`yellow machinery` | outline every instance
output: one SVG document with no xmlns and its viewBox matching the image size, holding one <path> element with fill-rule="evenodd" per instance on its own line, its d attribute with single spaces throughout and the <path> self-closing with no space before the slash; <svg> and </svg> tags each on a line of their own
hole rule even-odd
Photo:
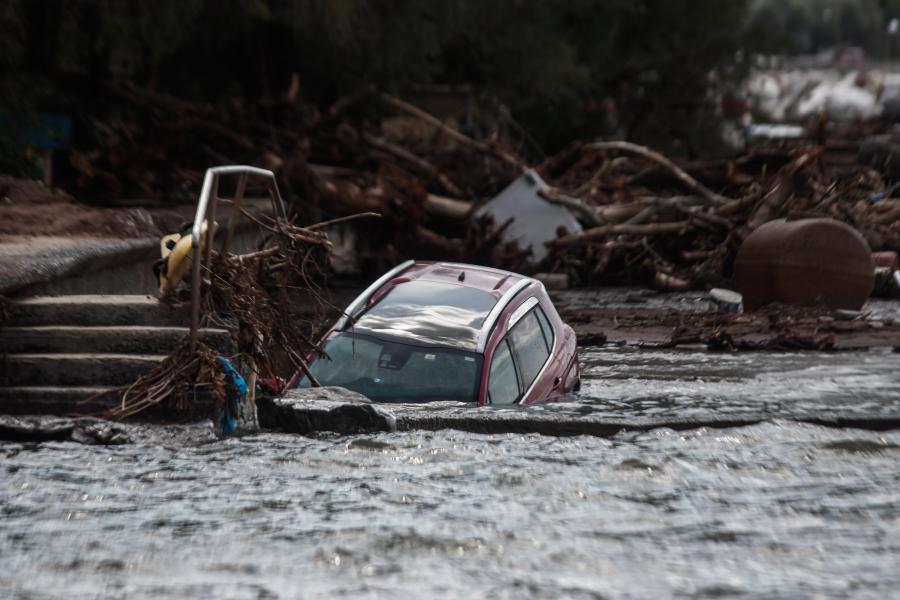
<svg viewBox="0 0 900 600">
<path fill-rule="evenodd" d="M 171 292 L 189 269 L 192 263 L 192 240 L 189 229 L 186 235 L 175 233 L 163 236 L 160 241 L 161 258 L 154 265 L 154 270 L 158 278 L 160 294 L 164 295 Z M 200 245 L 201 250 L 205 247 L 208 226 L 207 221 L 204 220 L 201 227 L 201 238 Z M 213 221 L 214 228 L 218 225 Z"/>
</svg>

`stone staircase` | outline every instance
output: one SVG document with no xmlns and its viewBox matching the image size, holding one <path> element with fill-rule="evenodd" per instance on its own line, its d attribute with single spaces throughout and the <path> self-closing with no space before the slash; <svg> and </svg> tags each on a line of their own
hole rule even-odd
<svg viewBox="0 0 900 600">
<path fill-rule="evenodd" d="M 128 384 L 163 360 L 189 333 L 187 310 L 176 310 L 151 296 L 137 295 L 75 295 L 21 299 L 8 306 L 8 318 L 0 328 L 0 414 L 51 414 L 90 413 L 110 406 L 120 399 L 114 391 L 116 387 Z M 222 329 L 203 329 L 200 333 L 202 341 L 226 354 L 233 354 L 233 343 L 228 332 Z M 93 397 L 89 404 L 83 401 Z"/>
</svg>

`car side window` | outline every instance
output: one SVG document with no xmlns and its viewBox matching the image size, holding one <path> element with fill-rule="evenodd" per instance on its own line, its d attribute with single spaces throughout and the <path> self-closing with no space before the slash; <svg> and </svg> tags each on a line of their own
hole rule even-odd
<svg viewBox="0 0 900 600">
<path fill-rule="evenodd" d="M 523 317 L 510 331 L 509 339 L 516 357 L 518 365 L 521 371 L 523 388 L 527 389 L 534 380 L 549 357 L 549 352 L 536 311 L 532 310 Z"/>
<path fill-rule="evenodd" d="M 535 312 L 541 327 L 549 351 L 552 351 L 554 340 L 554 332 L 544 311 L 539 306 L 535 308 Z"/>
<path fill-rule="evenodd" d="M 489 399 L 491 404 L 512 404 L 520 397 L 520 390 L 516 370 L 509 347 L 508 341 L 504 339 L 496 348 L 491 363 L 488 386 Z"/>
</svg>

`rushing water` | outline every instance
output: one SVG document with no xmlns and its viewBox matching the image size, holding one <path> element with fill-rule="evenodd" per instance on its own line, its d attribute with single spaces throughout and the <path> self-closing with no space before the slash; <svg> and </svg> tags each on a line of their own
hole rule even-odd
<svg viewBox="0 0 900 600">
<path fill-rule="evenodd" d="M 589 349 L 581 353 L 584 382 L 580 401 L 591 403 L 595 409 L 612 416 L 631 415 L 660 417 L 701 418 L 708 415 L 759 414 L 772 418 L 837 414 L 861 417 L 900 416 L 900 354 L 887 349 L 862 352 L 813 353 L 805 352 L 759 353 L 714 353 L 698 350 L 641 350 L 633 348 L 604 347 Z"/>
<path fill-rule="evenodd" d="M 776 420 L 745 428 L 623 433 L 611 439 L 508 434 L 488 436 L 452 431 L 398 433 L 351 437 L 262 434 L 198 445 L 152 444 L 100 447 L 63 443 L 0 445 L 0 598 L 503 598 L 834 597 L 889 598 L 900 591 L 900 433 L 828 428 L 789 421 L 792 411 L 900 414 L 900 385 L 897 354 L 719 354 L 598 348 L 584 352 L 585 380 L 582 400 L 612 415 L 701 415 L 725 411 L 765 413 Z"/>
</svg>

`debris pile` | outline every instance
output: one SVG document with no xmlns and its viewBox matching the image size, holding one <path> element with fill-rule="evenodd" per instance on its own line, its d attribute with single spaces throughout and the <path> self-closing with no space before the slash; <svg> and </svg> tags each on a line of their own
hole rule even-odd
<svg viewBox="0 0 900 600">
<path fill-rule="evenodd" d="M 319 277 L 328 261 L 331 244 L 319 225 L 302 228 L 280 219 L 270 219 L 268 223 L 258 223 L 271 234 L 260 251 L 238 256 L 213 252 L 212 261 L 204 276 L 205 303 L 203 314 L 208 324 L 229 329 L 237 344 L 238 354 L 252 378 L 250 388 L 254 386 L 256 377 L 274 378 L 288 368 L 307 372 L 306 358 L 312 353 L 323 353 L 317 342 L 317 320 L 309 315 L 310 295 L 314 304 L 327 302 L 320 293 Z M 193 353 L 187 341 L 165 359 L 161 365 L 122 390 L 121 404 L 108 411 L 105 417 L 122 419 L 159 408 L 164 415 L 198 416 L 213 404 L 216 414 L 235 415 L 233 381 L 229 379 L 229 368 L 215 350 L 199 343 Z M 178 301 L 173 296 L 163 300 Z"/>
<path fill-rule="evenodd" d="M 273 170 L 299 222 L 312 222 L 369 211 L 384 215 L 377 228 L 367 228 L 362 253 L 372 252 L 378 267 L 411 256 L 491 262 L 495 252 L 506 258 L 517 256 L 513 248 L 499 248 L 496 237 L 485 232 L 486 224 L 469 219 L 477 203 L 496 194 L 526 168 L 525 162 L 496 140 L 474 140 L 403 100 L 372 91 L 343 99 L 321 112 L 300 103 L 283 100 L 253 104 L 229 101 L 216 106 L 182 100 L 126 84 L 109 85 L 93 116 L 83 116 L 68 154 L 54 175 L 58 185 L 86 203 L 106 205 L 150 205 L 193 201 L 207 167 L 221 164 L 249 164 Z"/>
<path fill-rule="evenodd" d="M 824 114 L 833 120 L 846 121 L 877 118 L 887 111 L 890 118 L 896 117 L 896 103 L 900 94 L 900 78 L 896 74 L 877 70 L 842 72 L 836 69 L 796 69 L 754 72 L 746 83 L 745 90 L 756 117 L 771 122 L 797 122 Z"/>
<path fill-rule="evenodd" d="M 733 259 L 745 236 L 764 223 L 781 217 L 830 217 L 849 224 L 862 234 L 873 251 L 900 249 L 900 199 L 887 198 L 890 190 L 878 172 L 861 166 L 845 173 L 832 169 L 823 146 L 760 146 L 735 159 L 698 162 L 679 167 L 664 156 L 642 147 L 620 141 L 575 145 L 538 168 L 555 187 L 546 199 L 569 207 L 588 228 L 579 233 L 563 236 L 549 244 L 553 249 L 550 271 L 567 271 L 571 281 L 583 284 L 611 281 L 635 283 L 653 282 L 662 290 L 723 285 L 731 278 Z"/>
<path fill-rule="evenodd" d="M 75 136 L 67 167 L 60 174 L 60 185 L 84 201 L 111 202 L 115 199 L 151 198 L 158 202 L 193 198 L 207 166 L 244 162 L 274 170 L 298 223 L 310 223 L 369 211 L 384 215 L 375 225 L 365 225 L 351 244 L 351 254 L 362 258 L 358 271 L 369 275 L 410 257 L 474 262 L 522 271 L 566 273 L 571 286 L 607 283 L 651 283 L 664 290 L 723 285 L 731 278 L 735 252 L 750 231 L 772 219 L 802 215 L 828 216 L 859 229 L 873 251 L 900 250 L 900 203 L 878 171 L 855 163 L 861 137 L 853 140 L 854 128 L 845 129 L 840 140 L 828 139 L 835 129 L 821 128 L 816 143 L 796 141 L 757 145 L 738 157 L 679 163 L 652 150 L 625 142 L 577 142 L 536 166 L 543 200 L 566 208 L 584 227 L 552 231 L 546 258 L 544 248 L 522 247 L 504 233 L 513 221 L 494 222 L 479 209 L 524 174 L 532 162 L 496 139 L 475 140 L 401 99 L 371 90 L 339 101 L 324 112 L 287 99 L 250 105 L 231 100 L 218 106 L 188 102 L 123 84 L 107 90 L 115 109 L 99 111 L 90 123 L 91 139 Z"/>
</svg>

